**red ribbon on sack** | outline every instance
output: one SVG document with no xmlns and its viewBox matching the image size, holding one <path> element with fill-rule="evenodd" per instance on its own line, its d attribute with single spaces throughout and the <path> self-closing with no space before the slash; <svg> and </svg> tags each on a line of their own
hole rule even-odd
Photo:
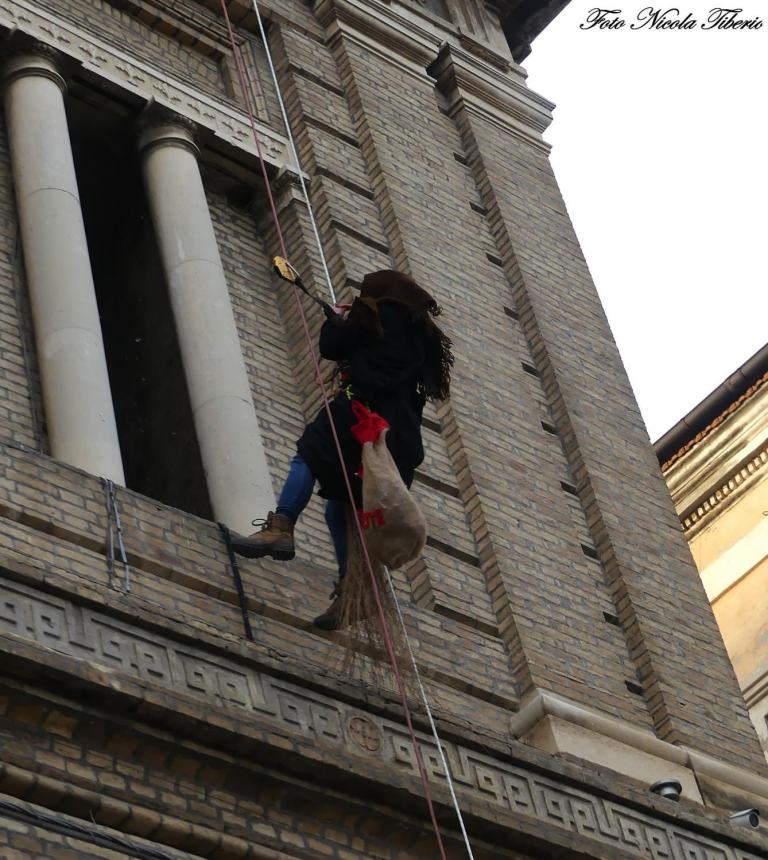
<svg viewBox="0 0 768 860">
<path fill-rule="evenodd" d="M 351 407 L 355 416 L 358 420 L 356 424 L 352 425 L 350 429 L 356 440 L 362 445 L 368 442 L 374 443 L 378 441 L 381 434 L 384 430 L 388 429 L 390 425 L 383 417 L 367 408 L 360 401 L 354 400 L 351 403 Z"/>
<path fill-rule="evenodd" d="M 381 508 L 370 511 L 366 511 L 359 509 L 357 512 L 360 524 L 363 529 L 367 529 L 376 526 L 382 526 L 385 524 L 384 513 Z"/>
</svg>

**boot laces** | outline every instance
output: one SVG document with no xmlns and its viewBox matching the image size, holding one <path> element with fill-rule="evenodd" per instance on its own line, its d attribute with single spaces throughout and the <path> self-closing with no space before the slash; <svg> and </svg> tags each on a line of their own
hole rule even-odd
<svg viewBox="0 0 768 860">
<path fill-rule="evenodd" d="M 272 521 L 274 514 L 273 512 L 269 512 L 266 518 L 256 518 L 251 521 L 252 526 L 256 527 L 261 531 L 266 531 L 270 529 L 272 524 Z"/>
</svg>

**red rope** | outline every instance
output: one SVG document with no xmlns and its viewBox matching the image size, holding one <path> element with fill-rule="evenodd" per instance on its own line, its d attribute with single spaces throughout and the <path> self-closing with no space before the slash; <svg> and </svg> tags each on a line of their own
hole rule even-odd
<svg viewBox="0 0 768 860">
<path fill-rule="evenodd" d="M 395 677 L 403 709 L 406 724 L 412 743 L 431 821 L 439 848 L 441 860 L 447 860 L 439 826 L 437 821 L 425 766 L 413 725 L 404 685 L 388 626 L 383 604 L 363 531 L 359 518 L 355 516 L 355 521 L 382 626 L 386 649 Z M 283 257 L 288 259 L 284 238 L 263 156 L 247 90 L 246 82 L 227 7 L 226 0 L 220 0 L 227 28 L 246 109 L 257 150 L 273 221 Z M 343 453 L 330 406 L 330 401 L 304 309 L 297 288 L 294 283 L 293 293 L 306 338 L 317 381 L 322 393 L 323 403 L 329 422 L 352 510 L 356 509 L 353 490 L 344 464 Z M 269 46 L 265 44 L 265 49 L 269 51 Z"/>
</svg>

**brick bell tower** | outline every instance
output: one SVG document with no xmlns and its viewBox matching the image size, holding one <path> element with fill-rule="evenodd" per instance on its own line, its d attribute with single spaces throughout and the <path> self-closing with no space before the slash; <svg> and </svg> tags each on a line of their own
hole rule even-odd
<svg viewBox="0 0 768 860">
<path fill-rule="evenodd" d="M 391 678 L 377 654 L 361 655 L 352 674 L 344 670 L 344 634 L 317 632 L 309 621 L 324 605 L 336 571 L 317 500 L 301 519 L 295 562 L 243 561 L 240 565 L 253 640 L 248 640 L 218 520 L 243 532 L 272 505 L 302 426 L 318 407 L 318 394 L 293 298 L 269 273 L 277 249 L 246 110 L 250 101 L 292 262 L 317 292 L 324 292 L 323 271 L 253 7 L 243 0 L 227 3 L 248 85 L 244 99 L 219 0 L 0 0 L 4 118 L 0 140 L 0 361 L 0 856 L 5 860 L 94 858 L 420 860 L 439 856 L 403 715 Z M 334 285 L 349 300 L 366 272 L 396 266 L 438 296 L 457 356 L 451 397 L 423 422 L 427 457 L 413 485 L 431 532 L 423 559 L 395 575 L 398 596 L 434 712 L 475 858 L 755 858 L 768 856 L 768 839 L 730 814 L 768 805 L 768 770 L 552 172 L 543 136 L 554 106 L 528 88 L 521 60 L 558 5 L 472 0 L 263 0 L 267 37 Z M 448 858 L 468 857 L 423 710 L 413 715 Z M 680 782 L 678 801 L 649 791 L 661 779 Z"/>
</svg>

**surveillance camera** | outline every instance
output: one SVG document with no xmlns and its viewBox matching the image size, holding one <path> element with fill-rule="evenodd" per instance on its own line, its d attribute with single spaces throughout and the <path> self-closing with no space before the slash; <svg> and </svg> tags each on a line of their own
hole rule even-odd
<svg viewBox="0 0 768 860">
<path fill-rule="evenodd" d="M 650 787 L 650 791 L 675 802 L 679 800 L 682 789 L 681 783 L 675 779 L 667 779 L 656 782 Z"/>
<path fill-rule="evenodd" d="M 727 820 L 734 826 L 741 826 L 755 829 L 759 827 L 760 822 L 759 811 L 753 807 L 742 811 L 731 814 Z"/>
</svg>

